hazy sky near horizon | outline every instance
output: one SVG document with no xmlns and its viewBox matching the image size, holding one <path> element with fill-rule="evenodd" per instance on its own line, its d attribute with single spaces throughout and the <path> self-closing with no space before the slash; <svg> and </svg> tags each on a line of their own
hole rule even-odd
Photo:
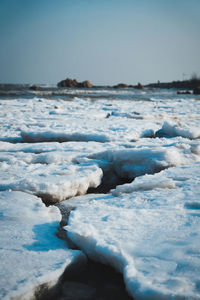
<svg viewBox="0 0 200 300">
<path fill-rule="evenodd" d="M 74 78 L 80 81 L 88 79 L 94 84 L 113 84 L 121 82 L 132 84 L 154 82 L 158 80 L 167 81 L 189 78 L 194 71 L 200 76 L 200 0 L 33 0 L 0 0 L 0 83 L 55 83 L 67 77 Z"/>
</svg>

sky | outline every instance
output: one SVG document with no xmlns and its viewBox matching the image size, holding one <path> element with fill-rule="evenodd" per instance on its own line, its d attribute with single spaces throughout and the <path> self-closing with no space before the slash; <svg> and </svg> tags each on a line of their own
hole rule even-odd
<svg viewBox="0 0 200 300">
<path fill-rule="evenodd" d="M 188 79 L 194 71 L 200 77 L 200 0 L 33 0 L 0 0 L 0 83 L 34 83 L 55 84 L 66 77 L 75 78 L 79 81 L 88 80 L 92 83 L 100 85 L 123 83 L 131 84 L 157 82 Z"/>
</svg>

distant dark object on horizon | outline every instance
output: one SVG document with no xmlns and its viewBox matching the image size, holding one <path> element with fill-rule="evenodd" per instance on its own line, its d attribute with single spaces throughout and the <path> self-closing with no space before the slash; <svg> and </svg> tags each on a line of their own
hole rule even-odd
<svg viewBox="0 0 200 300">
<path fill-rule="evenodd" d="M 151 83 L 147 85 L 146 86 L 146 87 L 155 88 L 163 88 L 168 89 L 172 88 L 177 89 L 181 89 L 186 91 L 191 90 L 196 91 L 196 89 L 200 88 L 200 79 L 190 79 L 192 80 L 175 81 L 170 82 L 166 82 L 162 83 L 158 81 L 157 83 Z"/>
<path fill-rule="evenodd" d="M 38 85 L 33 85 L 29 87 L 31 88 L 29 89 L 36 91 L 38 91 L 42 88 Z"/>
<path fill-rule="evenodd" d="M 140 83 L 139 83 L 135 86 L 134 87 L 134 88 L 139 89 L 143 89 L 145 87 Z"/>
<path fill-rule="evenodd" d="M 66 78 L 66 79 L 61 81 L 56 85 L 59 87 L 76 88 L 92 88 L 93 86 L 88 80 L 81 82 L 79 82 L 75 79 Z"/>
<path fill-rule="evenodd" d="M 196 87 L 193 91 L 193 94 L 198 95 L 200 95 L 200 86 Z"/>
<path fill-rule="evenodd" d="M 180 90 L 182 91 L 177 91 L 177 94 L 192 94 L 192 92 L 187 90 L 186 91 Z"/>
<path fill-rule="evenodd" d="M 136 85 L 130 85 L 122 83 L 116 84 L 118 85 L 110 86 L 100 86 L 92 85 L 88 80 L 82 81 L 84 82 L 79 82 L 75 79 L 67 78 L 64 80 L 60 81 L 57 85 L 58 87 L 73 88 L 114 88 L 118 89 L 129 88 L 142 89 L 145 87 L 140 83 L 139 83 Z"/>
<path fill-rule="evenodd" d="M 200 78 L 195 75 L 196 76 L 192 76 L 192 78 L 188 80 L 176 81 L 161 83 L 159 80 L 157 83 L 153 83 L 146 85 L 146 87 L 151 88 L 163 88 L 170 89 L 172 88 L 181 90 L 177 91 L 177 94 L 189 94 L 200 95 Z"/>
<path fill-rule="evenodd" d="M 113 86 L 113 88 L 129 88 L 130 86 L 126 84 L 122 83 L 120 83 L 118 84 Z"/>
<path fill-rule="evenodd" d="M 159 81 L 156 83 L 152 83 L 145 85 L 141 85 L 143 84 L 139 83 L 136 85 L 129 85 L 124 83 L 120 83 L 116 85 L 112 86 L 100 86 L 92 85 L 88 80 L 82 81 L 84 82 L 79 82 L 75 79 L 66 78 L 65 80 L 60 81 L 57 85 L 58 87 L 73 88 L 110 88 L 121 89 L 132 88 L 137 89 L 152 88 L 169 89 L 173 88 L 174 89 L 178 89 L 177 94 L 192 94 L 192 90 L 194 95 L 199 95 L 200 93 L 200 79 L 198 78 L 193 78 L 189 80 L 177 81 L 167 82 L 163 82 L 163 83 Z M 40 86 L 34 85 L 30 87 L 30 89 L 35 90 L 40 90 Z"/>
<path fill-rule="evenodd" d="M 145 87 L 139 83 L 138 84 L 134 86 L 135 85 L 130 85 L 122 83 L 120 83 L 118 84 L 113 86 L 113 88 L 119 89 L 128 88 L 142 89 Z"/>
</svg>

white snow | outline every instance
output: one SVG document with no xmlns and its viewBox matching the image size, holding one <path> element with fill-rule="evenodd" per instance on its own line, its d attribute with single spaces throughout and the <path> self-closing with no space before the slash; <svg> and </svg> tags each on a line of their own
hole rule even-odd
<svg viewBox="0 0 200 300">
<path fill-rule="evenodd" d="M 109 142 L 109 137 L 105 137 L 107 136 L 103 134 L 92 134 L 75 132 L 73 133 L 58 132 L 52 131 L 44 131 L 38 132 L 32 131 L 23 131 L 21 132 L 22 140 L 23 142 L 27 142 L 31 143 L 38 142 L 49 142 L 56 141 L 60 142 L 73 141 L 93 141 L 105 143 L 103 142 Z"/>
<path fill-rule="evenodd" d="M 67 249 L 66 244 L 55 236 L 61 217 L 60 213 L 57 207 L 45 207 L 40 198 L 20 192 L 10 192 L 0 192 L 0 223 L 1 227 L 0 236 L 0 297 L 2 300 L 15 299 L 22 296 L 26 299 L 32 298 L 35 288 L 44 283 L 51 284 L 55 284 L 67 266 L 76 260 L 78 257 L 84 255 L 79 251 L 74 251 Z"/>
<path fill-rule="evenodd" d="M 105 168 L 105 164 L 106 165 L 112 164 L 117 175 L 122 178 L 132 178 L 146 174 L 149 174 L 161 171 L 163 169 L 168 168 L 173 166 L 177 166 L 200 161 L 200 156 L 198 152 L 194 150 L 195 146 L 183 143 L 180 145 L 172 145 L 166 144 L 161 147 L 157 147 L 152 145 L 147 147 L 144 146 L 141 148 L 117 150 L 108 150 L 104 152 L 101 152 L 90 155 L 89 158 L 92 159 L 99 164 L 100 167 Z"/>
<path fill-rule="evenodd" d="M 0 285 L 6 287 L 6 295 L 15 297 L 33 290 L 38 284 L 58 278 L 67 264 L 81 254 L 70 250 L 53 235 L 61 217 L 56 208 L 46 208 L 35 195 L 40 195 L 46 202 L 57 203 L 61 210 L 69 211 L 75 208 L 71 213 L 67 229 L 69 237 L 85 252 L 94 259 L 112 265 L 123 274 L 126 286 L 130 294 L 136 299 L 189 299 L 200 299 L 199 262 L 200 236 L 199 227 L 200 201 L 199 179 L 200 161 L 200 101 L 194 95 L 176 95 L 176 91 L 170 90 L 157 91 L 147 90 L 139 91 L 130 89 L 118 90 L 114 89 L 68 90 L 60 90 L 56 100 L 42 98 L 42 92 L 35 93 L 32 99 L 19 98 L 7 100 L 0 98 L 0 173 L 1 207 L 4 211 L 9 202 L 9 215 L 2 211 L 0 218 L 2 224 L 1 243 L 1 254 L 3 263 L 0 267 Z M 132 182 L 128 184 L 119 185 L 107 194 L 85 195 L 90 187 L 98 187 L 101 183 L 103 177 L 106 182 Z M 14 261 L 19 273 L 9 276 Z M 45 234 L 41 235 L 35 230 L 41 226 L 45 228 Z M 25 268 L 25 262 L 31 268 Z"/>
<path fill-rule="evenodd" d="M 113 193 L 116 197 L 109 195 L 93 199 L 83 196 L 82 201 L 86 198 L 85 205 L 81 204 L 70 215 L 69 224 L 66 228 L 70 239 L 88 254 L 91 258 L 111 265 L 123 273 L 127 289 L 135 299 L 200 299 L 199 279 L 200 275 L 200 200 L 199 196 L 200 190 L 200 163 L 189 166 L 172 168 L 158 174 L 142 176 L 138 178 L 137 182 L 117 188 Z"/>
<path fill-rule="evenodd" d="M 21 156 L 19 152 L 19 155 L 11 155 L 7 156 L 4 162 L 0 162 L 1 168 L 3 172 L 0 177 L 0 190 L 24 191 L 32 194 L 39 195 L 46 198 L 49 202 L 53 203 L 59 201 L 78 195 L 85 194 L 89 187 L 96 187 L 100 184 L 102 175 L 102 170 L 94 165 L 89 165 L 85 164 L 79 165 L 70 162 L 56 163 L 54 159 L 52 164 L 51 161 L 51 157 L 44 155 L 43 158 L 40 154 L 31 164 L 32 154 L 22 154 Z M 15 167 L 13 170 L 13 163 Z"/>
<path fill-rule="evenodd" d="M 194 127 L 194 128 L 187 126 L 182 126 L 175 124 L 170 123 L 166 121 L 163 124 L 162 128 L 158 131 L 158 135 L 162 136 L 166 136 L 171 137 L 180 136 L 191 139 L 195 139 L 200 138 L 200 128 Z"/>
</svg>

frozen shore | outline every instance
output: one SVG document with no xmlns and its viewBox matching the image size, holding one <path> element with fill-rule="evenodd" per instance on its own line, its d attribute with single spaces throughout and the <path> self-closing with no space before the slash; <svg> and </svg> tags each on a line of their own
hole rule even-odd
<svg viewBox="0 0 200 300">
<path fill-rule="evenodd" d="M 200 299 L 199 277 L 200 263 L 199 255 L 200 227 L 200 143 L 200 102 L 195 95 L 177 95 L 175 91 L 133 91 L 117 90 L 94 91 L 68 90 L 67 94 L 75 95 L 72 101 L 65 101 L 63 96 L 52 101 L 37 95 L 37 91 L 34 98 L 19 97 L 0 101 L 0 168 L 0 221 L 2 225 L 0 253 L 1 264 L 0 269 L 0 281 L 1 299 L 16 299 L 21 296 L 25 299 L 39 298 L 42 294 L 42 287 L 51 292 L 62 280 L 62 285 L 69 294 L 77 285 L 67 286 L 62 278 L 64 270 L 87 260 L 86 256 L 96 262 L 110 266 L 122 274 L 127 292 L 135 299 L 173 299 Z M 88 288 L 84 273 L 81 279 L 74 278 L 83 294 L 87 289 L 87 296 L 94 297 L 94 284 Z M 57 237 L 61 219 L 61 211 L 68 219 L 68 224 L 62 223 L 61 234 L 68 242 Z M 90 261 L 88 270 L 95 268 Z M 101 265 L 98 272 L 106 272 Z M 66 280 L 72 282 L 73 275 L 69 280 L 65 272 Z M 116 292 L 116 288 L 111 288 L 111 294 Z M 108 93 L 112 93 L 112 98 L 107 98 Z M 92 98 L 95 92 L 98 97 Z M 43 205 L 42 200 L 49 206 Z M 41 287 L 40 293 L 36 288 Z"/>
</svg>

